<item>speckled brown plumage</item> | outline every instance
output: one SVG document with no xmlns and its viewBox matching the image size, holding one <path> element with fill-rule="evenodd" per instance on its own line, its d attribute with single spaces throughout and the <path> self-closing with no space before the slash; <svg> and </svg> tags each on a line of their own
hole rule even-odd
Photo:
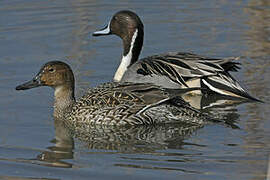
<svg viewBox="0 0 270 180">
<path fill-rule="evenodd" d="M 74 123 L 92 123 L 106 125 L 125 125 L 146 124 L 169 123 L 183 122 L 195 124 L 204 124 L 208 117 L 193 108 L 179 97 L 172 97 L 166 90 L 154 85 L 149 84 L 119 83 L 106 83 L 89 90 L 84 96 L 79 99 L 72 109 L 70 114 L 68 115 L 67 119 Z"/>
</svg>

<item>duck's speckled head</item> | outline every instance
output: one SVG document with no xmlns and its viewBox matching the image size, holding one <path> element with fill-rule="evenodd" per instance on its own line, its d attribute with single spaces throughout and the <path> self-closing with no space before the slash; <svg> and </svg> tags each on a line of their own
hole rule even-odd
<svg viewBox="0 0 270 180">
<path fill-rule="evenodd" d="M 16 90 L 24 90 L 33 88 L 41 86 L 49 86 L 53 88 L 55 88 L 61 86 L 68 86 L 72 87 L 73 90 L 74 88 L 74 76 L 72 71 L 70 67 L 66 63 L 59 61 L 52 61 L 43 65 L 39 72 L 32 80 L 25 83 L 16 87 Z"/>
<path fill-rule="evenodd" d="M 141 30 L 143 30 L 143 24 L 138 16 L 133 12 L 128 10 L 124 10 L 118 12 L 113 16 L 111 20 L 106 27 L 100 30 L 93 33 L 93 36 L 98 36 L 114 34 L 122 38 L 123 40 L 127 35 L 131 36 L 133 35 L 136 29 Z"/>
</svg>

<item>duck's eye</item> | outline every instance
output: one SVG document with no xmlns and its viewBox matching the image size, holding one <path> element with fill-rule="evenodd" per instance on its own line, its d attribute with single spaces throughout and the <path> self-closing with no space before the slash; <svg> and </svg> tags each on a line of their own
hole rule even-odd
<svg viewBox="0 0 270 180">
<path fill-rule="evenodd" d="M 54 70 L 56 69 L 51 68 L 47 71 L 52 72 L 56 71 Z"/>
</svg>

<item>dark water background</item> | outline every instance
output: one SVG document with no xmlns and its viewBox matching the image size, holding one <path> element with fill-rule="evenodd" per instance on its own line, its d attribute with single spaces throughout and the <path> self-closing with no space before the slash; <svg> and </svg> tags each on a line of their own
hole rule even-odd
<svg viewBox="0 0 270 180">
<path fill-rule="evenodd" d="M 192 1 L 188 0 L 150 1 L 133 1 L 57 0 L 1 0 L 0 6 L 0 179 L 29 179 L 33 178 L 54 179 L 161 179 L 238 179 L 261 180 L 266 179 L 270 149 L 270 112 L 269 108 L 270 94 L 270 0 L 264 0 L 216 0 Z M 41 65 L 50 60 L 63 60 L 71 65 L 74 70 L 77 82 L 77 96 L 81 96 L 87 88 L 111 80 L 121 57 L 122 45 L 120 39 L 114 36 L 95 38 L 91 36 L 92 32 L 104 26 L 114 13 L 123 9 L 129 9 L 138 13 L 145 25 L 145 42 L 141 57 L 171 51 L 190 51 L 207 56 L 216 57 L 241 56 L 242 69 L 234 75 L 252 95 L 266 102 L 265 104 L 256 103 L 242 104 L 234 107 L 233 114 L 240 129 L 235 129 L 222 125 L 212 124 L 199 129 L 184 130 L 179 127 L 170 127 L 112 130 L 105 130 L 89 127 L 87 135 L 72 139 L 64 129 L 52 120 L 52 109 L 53 91 L 48 88 L 40 88 L 22 92 L 15 91 L 15 86 L 29 79 L 38 72 Z"/>
</svg>

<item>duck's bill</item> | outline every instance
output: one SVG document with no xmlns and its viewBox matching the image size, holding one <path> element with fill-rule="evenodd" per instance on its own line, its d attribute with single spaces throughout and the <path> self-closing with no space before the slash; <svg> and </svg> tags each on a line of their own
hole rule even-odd
<svg viewBox="0 0 270 180">
<path fill-rule="evenodd" d="M 110 35 L 111 33 L 110 27 L 108 24 L 106 27 L 100 30 L 95 32 L 91 35 L 96 36 Z"/>
<path fill-rule="evenodd" d="M 25 90 L 38 87 L 41 86 L 42 86 L 42 84 L 39 80 L 35 79 L 32 80 L 27 82 L 16 87 L 16 90 Z"/>
</svg>

